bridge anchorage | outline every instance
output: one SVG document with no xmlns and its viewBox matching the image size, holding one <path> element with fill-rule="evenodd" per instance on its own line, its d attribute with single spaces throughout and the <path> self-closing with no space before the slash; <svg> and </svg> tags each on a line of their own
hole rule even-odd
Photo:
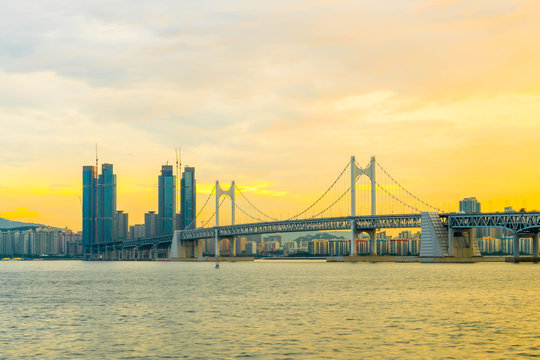
<svg viewBox="0 0 540 360">
<path fill-rule="evenodd" d="M 357 240 L 360 233 L 366 232 L 370 237 L 368 253 L 377 257 L 377 231 L 385 229 L 420 228 L 421 232 L 419 257 L 424 258 L 459 258 L 470 259 L 481 255 L 475 237 L 475 228 L 497 227 L 514 231 L 514 256 L 519 258 L 519 237 L 533 237 L 533 257 L 538 257 L 538 234 L 540 230 L 540 213 L 493 214 L 465 214 L 447 213 L 414 195 L 390 175 L 387 170 L 372 157 L 367 166 L 361 167 L 352 155 L 350 161 L 326 191 L 306 208 L 294 215 L 279 219 L 270 215 L 254 204 L 239 186 L 233 181 L 228 189 L 223 189 L 218 181 L 194 219 L 186 228 L 173 234 L 104 244 L 95 244 L 86 249 L 86 255 L 92 258 L 112 259 L 177 258 L 198 258 L 203 256 L 205 242 L 209 240 L 215 257 L 220 257 L 220 245 L 223 239 L 228 239 L 232 242 L 231 255 L 235 255 L 237 237 L 242 235 L 294 232 L 339 230 L 350 231 L 349 257 L 358 256 Z M 200 218 L 213 195 L 216 209 L 200 228 L 195 228 L 195 221 Z M 220 211 L 226 198 L 231 200 L 230 219 L 226 225 L 220 224 Z M 356 214 L 359 203 L 363 208 L 364 215 Z M 238 225 L 238 213 L 245 218 Z M 206 226 L 214 219 L 215 223 L 213 227 Z M 366 177 L 369 183 L 360 183 Z M 348 204 L 346 194 L 351 197 Z M 347 169 L 350 175 L 347 180 Z"/>
</svg>

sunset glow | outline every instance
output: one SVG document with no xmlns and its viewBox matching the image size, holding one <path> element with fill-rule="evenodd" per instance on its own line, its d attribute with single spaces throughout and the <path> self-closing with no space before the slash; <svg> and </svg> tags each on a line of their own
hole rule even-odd
<svg viewBox="0 0 540 360">
<path fill-rule="evenodd" d="M 0 217 L 81 230 L 82 165 L 94 165 L 97 142 L 100 163 L 113 163 L 118 185 L 118 209 L 129 213 L 130 224 L 142 224 L 145 211 L 157 209 L 157 179 L 162 164 L 175 164 L 175 147 L 182 146 L 182 165 L 195 166 L 200 206 L 209 195 L 217 179 L 227 188 L 233 180 L 250 199 L 272 216 L 296 213 L 322 194 L 354 154 L 360 164 L 367 164 L 372 155 L 413 193 L 439 207 L 455 212 L 460 198 L 476 196 L 485 211 L 502 211 L 504 206 L 540 210 L 539 171 L 536 161 L 540 155 L 540 28 L 538 24 L 539 1 L 322 1 L 224 2 L 172 2 L 165 4 L 96 1 L 83 5 L 68 1 L 23 3 L 8 0 L 0 13 Z M 365 185 L 358 184 L 359 191 L 369 191 Z"/>
</svg>

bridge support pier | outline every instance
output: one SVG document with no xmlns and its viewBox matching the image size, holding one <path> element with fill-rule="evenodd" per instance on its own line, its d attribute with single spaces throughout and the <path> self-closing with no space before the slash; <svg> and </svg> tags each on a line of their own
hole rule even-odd
<svg viewBox="0 0 540 360">
<path fill-rule="evenodd" d="M 538 257 L 538 235 L 536 232 L 532 237 L 532 245 L 533 257 L 536 258 Z"/>
<path fill-rule="evenodd" d="M 449 225 L 448 230 L 448 256 L 455 256 L 454 245 L 454 231 Z"/>
<path fill-rule="evenodd" d="M 513 254 L 514 258 L 520 258 L 519 236 L 515 231 L 513 238 Z"/>
<path fill-rule="evenodd" d="M 357 255 L 356 240 L 358 235 L 358 231 L 356 227 L 356 222 L 355 220 L 351 220 L 350 222 L 351 226 L 351 237 L 350 252 L 350 256 L 355 256 Z"/>
<path fill-rule="evenodd" d="M 214 257 L 216 257 L 216 258 L 220 256 L 220 240 L 218 234 L 218 230 L 216 229 L 215 228 L 214 246 L 215 253 Z"/>
<path fill-rule="evenodd" d="M 199 239 L 191 240 L 181 240 L 181 231 L 175 231 L 172 240 L 170 247 L 168 249 L 168 258 L 172 259 L 195 258 L 202 257 L 204 250 L 202 247 L 203 240 Z"/>
<path fill-rule="evenodd" d="M 159 256 L 158 252 L 158 248 L 157 244 L 154 244 L 153 247 L 154 256 L 154 260 L 158 260 Z"/>
<path fill-rule="evenodd" d="M 137 250 L 136 249 L 137 253 L 137 259 L 140 260 L 141 260 L 142 256 L 142 252 L 140 248 L 139 247 L 136 248 Z"/>
<path fill-rule="evenodd" d="M 372 229 L 367 231 L 370 237 L 370 245 L 371 243 L 370 250 L 370 255 L 373 256 L 377 256 L 378 254 L 377 248 L 377 244 L 376 229 Z"/>
<path fill-rule="evenodd" d="M 232 236 L 230 243 L 231 245 L 231 256 L 235 257 L 236 255 L 236 240 L 237 242 L 236 236 Z"/>
</svg>

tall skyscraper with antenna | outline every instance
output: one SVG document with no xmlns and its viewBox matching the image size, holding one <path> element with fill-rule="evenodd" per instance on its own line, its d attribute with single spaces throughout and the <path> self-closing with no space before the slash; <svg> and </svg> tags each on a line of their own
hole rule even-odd
<svg viewBox="0 0 540 360">
<path fill-rule="evenodd" d="M 96 143 L 96 162 L 95 166 L 83 166 L 83 197 L 82 201 L 83 239 L 83 247 L 94 244 L 114 241 L 115 228 L 117 192 L 116 187 L 116 176 L 113 172 L 113 164 L 102 164 L 102 173 L 98 175 L 98 149 Z"/>
<path fill-rule="evenodd" d="M 180 180 L 180 173 L 182 165 L 181 162 L 181 149 L 180 147 L 176 149 L 176 189 L 175 195 L 176 197 L 176 230 L 180 230 L 181 228 L 181 217 L 180 213 L 181 205 L 180 188 L 179 184 Z"/>
<path fill-rule="evenodd" d="M 82 242 L 84 247 L 97 243 L 97 204 L 98 200 L 97 193 L 97 166 L 83 166 L 83 187 L 82 210 L 82 222 L 83 237 Z"/>
<path fill-rule="evenodd" d="M 98 210 L 97 214 L 98 218 L 98 243 L 104 243 L 114 241 L 115 217 L 117 210 L 117 189 L 116 176 L 113 171 L 113 164 L 102 164 L 102 172 L 98 178 Z"/>
<path fill-rule="evenodd" d="M 186 166 L 182 174 L 181 185 L 181 229 L 196 229 L 196 191 L 195 168 L 193 167 Z"/>
<path fill-rule="evenodd" d="M 158 178 L 158 223 L 157 230 L 158 234 L 172 234 L 176 228 L 176 176 L 173 175 L 173 165 L 162 165 L 161 175 Z"/>
</svg>

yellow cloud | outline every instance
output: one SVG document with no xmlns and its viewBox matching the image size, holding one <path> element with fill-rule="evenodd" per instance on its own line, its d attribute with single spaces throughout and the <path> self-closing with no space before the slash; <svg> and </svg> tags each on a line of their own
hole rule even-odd
<svg viewBox="0 0 540 360">
<path fill-rule="evenodd" d="M 375 92 L 345 97 L 333 102 L 333 104 L 338 111 L 347 110 L 361 109 L 365 109 L 373 106 L 382 104 L 386 100 L 393 96 L 395 94 L 390 91 L 375 91 Z"/>
<path fill-rule="evenodd" d="M 30 211 L 26 208 L 22 207 L 17 207 L 12 211 L 8 211 L 0 212 L 0 217 L 6 218 L 9 219 L 17 219 L 32 218 L 36 218 L 39 216 L 38 212 Z"/>
<path fill-rule="evenodd" d="M 280 197 L 285 195 L 288 193 L 285 191 L 277 191 L 265 189 L 268 187 L 273 185 L 274 184 L 262 183 L 264 184 L 248 185 L 242 186 L 238 186 L 239 189 L 244 193 L 248 192 L 257 195 L 269 196 L 276 197 Z"/>
</svg>

